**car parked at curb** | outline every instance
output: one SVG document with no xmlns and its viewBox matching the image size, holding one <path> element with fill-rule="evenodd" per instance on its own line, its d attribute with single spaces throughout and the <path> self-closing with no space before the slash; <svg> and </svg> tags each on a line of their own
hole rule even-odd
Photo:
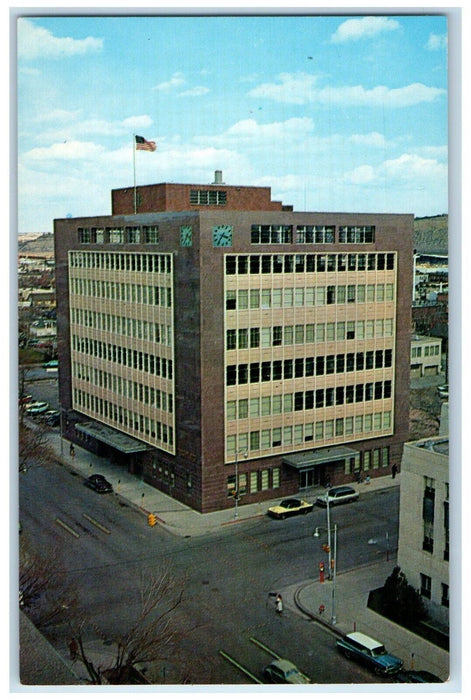
<svg viewBox="0 0 471 700">
<path fill-rule="evenodd" d="M 288 498 L 281 501 L 280 505 L 273 506 L 268 509 L 267 514 L 276 519 L 284 519 L 291 516 L 301 514 L 305 514 L 313 510 L 313 504 L 298 498 Z"/>
<path fill-rule="evenodd" d="M 113 491 L 111 483 L 107 481 L 103 475 L 99 474 L 91 474 L 86 480 L 85 478 L 84 484 L 93 490 L 99 493 L 108 493 Z"/>
<path fill-rule="evenodd" d="M 33 416 L 36 415 L 40 415 L 46 412 L 49 408 L 49 403 L 42 401 L 37 401 L 39 402 L 34 402 L 28 405 L 26 409 L 26 414 Z"/>
<path fill-rule="evenodd" d="M 343 503 L 347 503 L 358 500 L 359 494 L 353 487 L 347 486 L 338 486 L 329 489 L 327 493 L 316 498 L 316 505 L 327 507 L 327 500 L 330 506 Z"/>
<path fill-rule="evenodd" d="M 60 412 L 55 410 L 48 410 L 44 415 L 44 420 L 47 425 L 51 427 L 55 427 L 59 425 L 60 425 Z"/>
<path fill-rule="evenodd" d="M 401 683 L 442 683 L 443 681 L 437 676 L 427 671 L 423 670 L 400 670 L 394 677 L 394 682 Z"/>
<path fill-rule="evenodd" d="M 309 684 L 311 681 L 308 676 L 299 670 L 291 661 L 284 659 L 276 659 L 263 668 L 263 675 L 266 681 L 270 683 L 287 684 Z"/>
<path fill-rule="evenodd" d="M 383 644 L 368 636 L 360 632 L 353 632 L 346 635 L 341 639 L 337 641 L 337 646 L 346 658 L 352 659 L 359 662 L 373 670 L 377 675 L 388 676 L 396 674 L 402 669 L 403 661 L 397 657 L 387 652 Z"/>
</svg>

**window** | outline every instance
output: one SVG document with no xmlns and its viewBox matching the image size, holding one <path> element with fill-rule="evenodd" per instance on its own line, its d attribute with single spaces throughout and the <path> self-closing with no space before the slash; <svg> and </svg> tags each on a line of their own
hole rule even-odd
<svg viewBox="0 0 471 700">
<path fill-rule="evenodd" d="M 141 234 L 139 226 L 129 226 L 131 227 L 126 227 L 126 236 L 127 242 L 131 244 L 135 244 L 140 243 L 140 234 Z"/>
<path fill-rule="evenodd" d="M 250 478 L 249 476 L 250 482 L 250 492 L 253 493 L 257 492 L 259 490 L 258 479 L 258 473 L 259 472 L 255 471 L 254 472 L 250 472 Z"/>
<path fill-rule="evenodd" d="M 213 205 L 224 206 L 227 202 L 227 192 L 222 190 L 190 190 L 190 205 Z"/>
<path fill-rule="evenodd" d="M 424 476 L 424 486 L 422 510 L 423 528 L 423 550 L 433 553 L 434 535 L 434 516 L 435 494 L 435 485 L 434 480 Z"/>
<path fill-rule="evenodd" d="M 339 226 L 339 243 L 353 243 L 357 244 L 366 243 L 373 243 L 375 239 L 375 226 Z"/>
<path fill-rule="evenodd" d="M 420 575 L 420 592 L 423 597 L 430 599 L 431 597 L 431 592 L 432 578 L 422 573 Z"/>
<path fill-rule="evenodd" d="M 292 225 L 252 225 L 251 230 L 251 244 L 288 244 L 292 242 Z"/>
<path fill-rule="evenodd" d="M 449 585 L 442 582 L 441 587 L 441 604 L 445 607 L 449 608 Z"/>
<path fill-rule="evenodd" d="M 299 225 L 296 228 L 296 243 L 308 244 L 319 243 L 333 243 L 334 241 L 335 226 L 313 226 L 309 225 L 305 226 Z"/>
</svg>

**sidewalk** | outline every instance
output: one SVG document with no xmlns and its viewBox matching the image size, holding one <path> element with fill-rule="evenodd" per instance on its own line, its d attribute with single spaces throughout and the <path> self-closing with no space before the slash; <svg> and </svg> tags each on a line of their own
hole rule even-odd
<svg viewBox="0 0 471 700">
<path fill-rule="evenodd" d="M 360 631 L 382 642 L 388 651 L 404 660 L 404 669 L 426 670 L 437 675 L 444 681 L 449 677 L 449 653 L 415 634 L 383 617 L 367 607 L 369 592 L 383 585 L 397 563 L 393 559 L 357 568 L 348 572 L 337 574 L 335 584 L 326 578 L 324 582 L 308 581 L 281 592 L 287 601 L 293 600 L 298 611 L 325 626 L 338 636 L 354 631 Z M 324 606 L 324 611 L 320 613 L 320 606 Z"/>
<path fill-rule="evenodd" d="M 109 459 L 95 455 L 76 445 L 73 459 L 69 453 L 69 441 L 63 440 L 61 455 L 61 439 L 59 434 L 55 432 L 50 435 L 52 446 L 60 461 L 70 469 L 86 477 L 93 473 L 99 473 L 112 483 L 115 492 L 118 496 L 142 511 L 144 515 L 151 513 L 155 515 L 159 524 L 174 534 L 183 537 L 194 537 L 218 530 L 223 526 L 234 525 L 245 520 L 264 516 L 270 506 L 278 504 L 281 498 L 244 505 L 239 502 L 235 518 L 235 507 L 211 513 L 202 514 L 181 503 L 170 496 L 150 486 L 137 476 L 129 473 L 124 466 L 111 463 Z M 400 472 L 394 480 L 389 476 L 371 479 L 370 483 L 351 483 L 360 493 L 382 489 L 400 485 Z M 316 496 L 325 492 L 324 486 L 303 491 L 302 498 L 313 501 Z"/>
</svg>

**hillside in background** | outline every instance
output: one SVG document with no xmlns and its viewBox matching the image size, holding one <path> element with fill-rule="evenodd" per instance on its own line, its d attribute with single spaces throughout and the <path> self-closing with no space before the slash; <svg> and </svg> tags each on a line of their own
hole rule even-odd
<svg viewBox="0 0 471 700">
<path fill-rule="evenodd" d="M 440 216 L 417 218 L 414 222 L 414 248 L 420 253 L 434 253 L 444 255 L 448 253 L 448 215 L 440 215 Z M 18 252 L 31 253 L 53 253 L 54 247 L 52 232 L 44 234 L 19 234 L 18 239 Z"/>
<path fill-rule="evenodd" d="M 416 218 L 414 222 L 414 248 L 420 253 L 433 253 L 443 255 L 448 255 L 448 215 L 441 215 L 433 217 Z"/>
</svg>

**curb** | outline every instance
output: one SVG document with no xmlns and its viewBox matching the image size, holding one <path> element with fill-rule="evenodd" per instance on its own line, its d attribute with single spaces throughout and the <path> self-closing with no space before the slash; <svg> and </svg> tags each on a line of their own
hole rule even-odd
<svg viewBox="0 0 471 700">
<path fill-rule="evenodd" d="M 294 596 L 294 601 L 299 610 L 313 621 L 321 625 L 326 628 L 331 632 L 335 634 L 339 637 L 343 637 L 343 632 L 339 631 L 338 627 L 334 626 L 324 618 L 319 615 L 314 614 L 303 605 L 300 601 L 299 597 L 302 591 L 306 588 L 312 584 L 309 582 L 302 585 L 295 591 Z"/>
</svg>

